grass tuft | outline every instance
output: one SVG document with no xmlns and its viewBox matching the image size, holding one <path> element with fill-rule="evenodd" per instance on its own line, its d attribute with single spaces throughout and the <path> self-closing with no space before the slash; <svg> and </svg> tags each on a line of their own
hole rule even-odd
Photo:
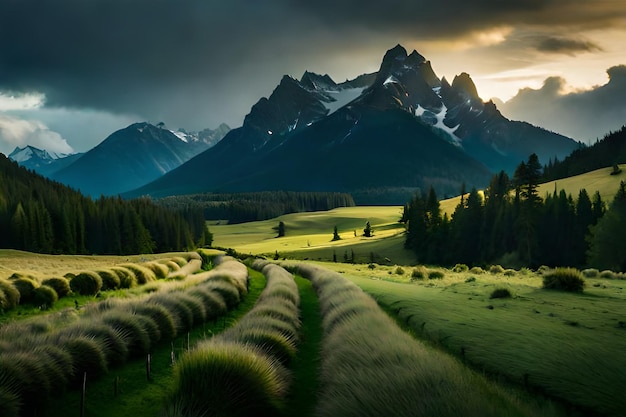
<svg viewBox="0 0 626 417">
<path fill-rule="evenodd" d="M 288 373 L 277 360 L 273 360 L 252 347 L 240 344 L 220 341 L 203 343 L 179 361 L 175 368 L 175 389 L 168 401 L 162 414 L 164 416 L 198 416 L 231 417 L 279 415 L 284 405 L 283 401 L 288 387 Z"/>
<path fill-rule="evenodd" d="M 513 296 L 508 288 L 495 288 L 490 295 L 489 299 L 504 298 L 510 298 Z"/>
<path fill-rule="evenodd" d="M 581 272 L 574 268 L 558 268 L 549 272 L 548 272 L 543 275 L 543 288 L 572 292 L 582 292 L 585 285 L 585 281 Z"/>
<path fill-rule="evenodd" d="M 98 274 L 94 272 L 90 271 L 84 271 L 77 274 L 71 279 L 70 284 L 72 291 L 81 295 L 94 296 L 101 290 L 102 286 L 102 280 Z"/>
<path fill-rule="evenodd" d="M 43 280 L 41 285 L 46 285 L 53 288 L 56 291 L 58 298 L 62 298 L 68 296 L 71 290 L 69 282 L 65 277 L 52 277 Z"/>
<path fill-rule="evenodd" d="M 51 308 L 58 300 L 58 296 L 56 291 L 51 287 L 47 285 L 42 285 L 35 289 L 33 295 L 33 303 L 37 306 L 45 310 Z"/>
</svg>

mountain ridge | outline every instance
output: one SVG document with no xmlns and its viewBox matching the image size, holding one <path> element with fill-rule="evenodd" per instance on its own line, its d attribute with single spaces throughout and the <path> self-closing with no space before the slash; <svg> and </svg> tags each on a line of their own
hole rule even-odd
<svg viewBox="0 0 626 417">
<path fill-rule="evenodd" d="M 300 80 L 285 75 L 269 97 L 260 99 L 246 116 L 242 126 L 230 132 L 220 143 L 148 185 L 125 195 L 130 197 L 145 194 L 160 196 L 191 192 L 222 191 L 254 191 L 284 189 L 295 191 L 335 191 L 363 194 L 372 189 L 404 189 L 404 199 L 417 190 L 438 184 L 441 195 L 458 192 L 463 182 L 468 186 L 485 186 L 492 173 L 502 170 L 510 172 L 531 153 L 536 152 L 543 159 L 556 156 L 564 157 L 579 145 L 571 139 L 521 122 L 510 121 L 502 115 L 493 102 L 483 102 L 469 74 L 462 73 L 454 78 L 452 84 L 434 73 L 431 63 L 415 50 L 409 54 L 398 44 L 384 55 L 379 71 L 337 84 L 330 76 L 306 71 Z M 358 158 L 369 159 L 361 147 L 366 147 L 374 158 L 360 164 L 349 162 L 357 149 Z M 376 170 L 377 176 L 369 175 L 377 160 L 387 168 Z M 307 172 L 301 165 L 318 161 Z M 402 202 L 399 196 L 393 203 Z"/>
</svg>

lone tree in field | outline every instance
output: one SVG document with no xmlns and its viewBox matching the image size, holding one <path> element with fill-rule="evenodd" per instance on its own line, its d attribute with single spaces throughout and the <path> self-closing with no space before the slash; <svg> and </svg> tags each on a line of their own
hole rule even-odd
<svg viewBox="0 0 626 417">
<path fill-rule="evenodd" d="M 273 229 L 277 231 L 277 236 L 275 237 L 284 237 L 285 235 L 285 226 L 284 222 L 280 221 L 277 227 L 276 227 Z"/>
<path fill-rule="evenodd" d="M 337 226 L 334 226 L 333 236 L 332 241 L 342 240 L 338 232 L 338 230 Z"/>
<path fill-rule="evenodd" d="M 373 236 L 373 230 L 371 226 L 369 221 L 365 223 L 367 224 L 366 225 L 363 231 L 363 235 L 366 237 L 370 237 Z"/>
</svg>

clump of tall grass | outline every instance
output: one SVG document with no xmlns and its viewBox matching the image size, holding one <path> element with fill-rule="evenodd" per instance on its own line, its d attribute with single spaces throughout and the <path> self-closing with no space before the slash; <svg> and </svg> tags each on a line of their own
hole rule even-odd
<svg viewBox="0 0 626 417">
<path fill-rule="evenodd" d="M 216 281 L 211 280 L 204 284 L 203 283 L 203 288 L 216 292 L 221 296 L 226 303 L 229 309 L 239 304 L 240 300 L 240 294 L 237 288 L 229 282 L 225 282 L 220 280 Z"/>
<path fill-rule="evenodd" d="M 198 286 L 198 287 L 191 289 L 188 293 L 202 301 L 205 309 L 206 320 L 212 320 L 224 314 L 228 309 L 227 305 L 222 296 L 218 293 L 202 286 Z"/>
<path fill-rule="evenodd" d="M 51 277 L 43 280 L 41 285 L 46 285 L 53 288 L 56 292 L 59 298 L 65 297 L 69 294 L 71 290 L 69 282 L 65 277 Z"/>
<path fill-rule="evenodd" d="M 486 385 L 479 377 L 450 357 L 438 351 L 428 348 L 405 333 L 362 290 L 339 274 L 311 265 L 302 264 L 296 268 L 299 273 L 310 280 L 319 296 L 324 336 L 322 348 L 320 373 L 321 385 L 316 415 L 321 417 L 342 416 L 346 417 L 391 415 L 396 416 L 414 415 L 437 416 L 475 415 L 488 416 L 507 415 L 515 406 Z M 345 311 L 345 315 L 342 320 L 331 319 Z M 339 285 L 343 285 L 347 290 L 337 291 Z"/>
<path fill-rule="evenodd" d="M 411 281 L 418 280 L 423 280 L 427 277 L 428 273 L 427 269 L 423 266 L 414 267 L 411 273 Z"/>
<path fill-rule="evenodd" d="M 35 275 L 31 273 L 27 272 L 16 271 L 9 276 L 9 280 L 15 280 L 23 278 L 32 279 L 30 280 L 38 281 L 38 277 Z"/>
<path fill-rule="evenodd" d="M 169 268 L 165 265 L 161 263 L 157 262 L 146 262 L 141 265 L 145 267 L 153 272 L 157 280 L 158 279 L 163 279 L 167 277 L 169 273 Z"/>
<path fill-rule="evenodd" d="M 432 280 L 433 279 L 442 279 L 446 276 L 445 275 L 443 272 L 439 271 L 430 271 L 428 274 L 428 278 Z"/>
<path fill-rule="evenodd" d="M 481 267 L 476 266 L 469 269 L 469 273 L 477 275 L 482 274 L 486 273 L 485 272 Z"/>
<path fill-rule="evenodd" d="M 115 309 L 104 314 L 102 318 L 102 322 L 116 330 L 125 337 L 130 356 L 137 356 L 150 352 L 151 340 L 149 335 L 138 316 L 132 314 L 132 312 L 119 309 Z"/>
<path fill-rule="evenodd" d="M 35 289 L 41 285 L 35 279 L 24 277 L 17 278 L 12 279 L 12 283 L 15 288 L 19 292 L 20 296 L 20 303 L 29 303 L 33 301 L 34 293 Z"/>
<path fill-rule="evenodd" d="M 115 290 L 121 288 L 121 280 L 119 276 L 115 271 L 108 269 L 103 269 L 94 271 L 100 276 L 102 282 L 102 286 L 101 291 Z"/>
<path fill-rule="evenodd" d="M 585 269 L 582 271 L 581 272 L 585 278 L 596 278 L 598 277 L 600 273 L 598 269 L 592 268 L 587 268 L 589 269 Z"/>
<path fill-rule="evenodd" d="M 510 298 L 513 296 L 508 288 L 500 287 L 494 289 L 491 293 L 489 298 L 491 299 L 502 298 Z"/>
<path fill-rule="evenodd" d="M 505 269 L 500 265 L 496 265 L 491 265 L 489 268 L 489 272 L 492 274 L 500 274 L 504 273 Z"/>
<path fill-rule="evenodd" d="M 163 340 L 170 341 L 174 339 L 177 334 L 176 323 L 169 310 L 161 305 L 141 302 L 139 303 L 134 303 L 132 308 L 135 314 L 151 318 L 157 325 Z"/>
<path fill-rule="evenodd" d="M 84 337 L 95 340 L 102 349 L 105 356 L 107 365 L 115 365 L 123 363 L 129 358 L 129 339 L 127 334 L 124 330 L 102 322 L 99 317 L 88 320 L 80 320 L 72 325 L 59 331 L 56 337 L 60 339 L 70 339 L 78 337 Z"/>
<path fill-rule="evenodd" d="M 144 266 L 132 263 L 125 263 L 117 265 L 126 268 L 133 272 L 137 281 L 137 284 L 144 285 L 157 279 L 155 273 L 151 270 Z"/>
<path fill-rule="evenodd" d="M 176 364 L 174 376 L 175 380 L 174 389 L 162 414 L 164 416 L 196 416 L 209 415 L 217 417 L 232 417 L 280 415 L 283 408 L 283 401 L 289 387 L 289 375 L 285 368 L 277 360 L 267 356 L 251 346 L 238 343 L 212 340 L 200 344 Z"/>
<path fill-rule="evenodd" d="M 619 276 L 620 275 L 611 270 L 604 270 L 599 274 L 600 278 L 607 279 L 618 279 Z"/>
<path fill-rule="evenodd" d="M 299 321 L 297 288 L 290 273 L 275 265 L 256 263 L 256 267 L 261 268 L 267 279 L 266 287 L 253 308 L 234 326 L 208 341 L 200 343 L 175 366 L 175 389 L 162 414 L 168 416 L 209 414 L 215 416 L 244 416 L 281 414 L 285 394 L 290 383 L 290 375 L 284 366 L 295 356 Z M 207 283 L 200 286 L 203 290 L 235 286 L 230 280 L 219 279 L 215 280 L 209 279 Z M 241 277 L 247 279 L 247 272 Z"/>
<path fill-rule="evenodd" d="M 35 305 L 44 309 L 48 309 L 52 307 L 58 300 L 58 296 L 55 290 L 51 287 L 47 285 L 41 285 L 34 290 L 33 297 L 33 302 Z"/>
<path fill-rule="evenodd" d="M 72 278 L 70 282 L 70 286 L 72 291 L 81 295 L 90 295 L 92 296 L 98 294 L 102 287 L 102 280 L 98 274 L 92 271 L 84 271 L 77 274 Z"/>
<path fill-rule="evenodd" d="M 190 307 L 181 302 L 174 297 L 172 297 L 172 293 L 168 293 L 166 294 L 156 294 L 148 299 L 148 304 L 155 304 L 164 307 L 171 315 L 174 320 L 175 320 L 177 332 L 180 333 L 188 330 L 193 326 L 194 314 Z"/>
<path fill-rule="evenodd" d="M 582 292 L 585 285 L 585 281 L 581 272 L 574 268 L 557 268 L 549 272 L 545 273 L 543 277 L 543 288 L 572 292 Z"/>
<path fill-rule="evenodd" d="M 137 286 L 138 282 L 134 272 L 127 268 L 120 266 L 114 266 L 109 269 L 116 273 L 120 280 L 120 288 L 128 289 Z"/>
<path fill-rule="evenodd" d="M 73 373 L 70 382 L 76 385 L 82 381 L 83 373 L 87 372 L 90 378 L 96 378 L 105 373 L 108 369 L 106 357 L 104 348 L 95 338 L 86 336 L 76 336 L 78 337 L 64 338 L 59 340 L 58 345 L 71 355 L 73 364 Z"/>
<path fill-rule="evenodd" d="M 466 272 L 470 269 L 469 268 L 466 264 L 458 264 L 458 263 L 453 267 L 452 271 L 456 273 L 461 273 Z"/>
<path fill-rule="evenodd" d="M 0 297 L 0 307 L 3 311 L 7 311 L 17 307 L 20 301 L 20 292 L 15 287 L 11 281 L 0 279 L 0 294 L 2 294 Z"/>
<path fill-rule="evenodd" d="M 517 275 L 517 271 L 513 269 L 506 269 L 505 271 L 504 269 L 503 275 L 508 277 L 515 276 Z"/>
</svg>

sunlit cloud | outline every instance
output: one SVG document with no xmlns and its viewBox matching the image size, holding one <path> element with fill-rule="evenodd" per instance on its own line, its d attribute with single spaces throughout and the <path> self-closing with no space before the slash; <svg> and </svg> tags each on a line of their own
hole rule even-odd
<svg viewBox="0 0 626 417">
<path fill-rule="evenodd" d="M 3 114 L 0 114 L 0 152 L 7 154 L 11 152 L 16 146 L 23 147 L 29 145 L 57 153 L 73 154 L 73 149 L 59 133 L 51 130 L 41 122 L 25 120 Z"/>
<path fill-rule="evenodd" d="M 38 93 L 29 93 L 13 94 L 4 92 L 0 92 L 0 111 L 26 110 L 39 108 L 43 106 L 45 102 L 45 95 Z"/>
</svg>

